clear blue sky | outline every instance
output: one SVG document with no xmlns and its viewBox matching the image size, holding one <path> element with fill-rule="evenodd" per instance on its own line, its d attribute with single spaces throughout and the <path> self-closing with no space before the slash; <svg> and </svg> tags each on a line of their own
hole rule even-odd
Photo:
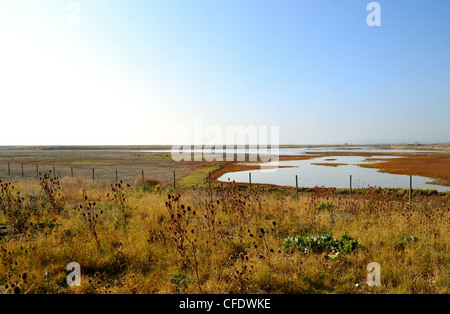
<svg viewBox="0 0 450 314">
<path fill-rule="evenodd" d="M 201 118 L 204 125 L 231 126 L 236 125 L 279 126 L 281 144 L 361 143 L 372 142 L 450 142 L 450 0 L 415 1 L 397 0 L 381 1 L 381 27 L 369 27 L 366 22 L 368 0 L 105 0 L 53 1 L 0 0 L 0 106 L 3 130 L 0 145 L 97 144 L 171 144 L 173 128 L 181 125 L 192 126 L 195 118 Z M 73 1 L 80 6 L 80 23 L 78 27 L 67 22 L 72 11 L 66 7 Z"/>
</svg>

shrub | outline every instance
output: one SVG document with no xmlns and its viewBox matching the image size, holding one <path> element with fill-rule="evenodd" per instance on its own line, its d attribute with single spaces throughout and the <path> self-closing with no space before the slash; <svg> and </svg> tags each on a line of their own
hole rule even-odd
<svg viewBox="0 0 450 314">
<path fill-rule="evenodd" d="M 160 183 L 157 179 L 146 177 L 143 178 L 142 176 L 135 178 L 135 185 L 139 187 L 144 191 L 150 191 L 154 189 L 157 185 L 160 185 Z"/>
<path fill-rule="evenodd" d="M 16 191 L 13 185 L 9 182 L 2 182 L 0 179 L 0 218 L 3 214 L 6 219 L 6 222 L 12 225 L 15 230 L 20 232 L 24 231 L 28 228 L 28 224 L 32 214 L 34 213 L 34 208 L 30 204 L 29 197 L 25 198 L 20 191 Z M 36 210 L 37 213 L 39 210 Z"/>
<path fill-rule="evenodd" d="M 52 221 L 40 221 L 42 222 L 38 222 L 37 225 L 38 227 L 44 229 L 46 228 L 53 229 L 57 227 L 61 226 L 61 224 L 56 223 Z"/>
<path fill-rule="evenodd" d="M 325 234 L 315 237 L 308 237 L 303 235 L 295 236 L 291 236 L 285 239 L 284 246 L 286 250 L 299 250 L 304 253 L 310 252 L 315 253 L 329 252 L 352 253 L 361 246 L 356 239 L 351 238 L 347 235 L 343 235 L 340 239 L 333 238 L 330 234 Z"/>
<path fill-rule="evenodd" d="M 148 184 L 150 183 L 144 182 L 141 188 L 143 192 L 149 192 L 151 189 L 150 185 Z"/>
<path fill-rule="evenodd" d="M 328 210 L 328 211 L 333 209 L 333 205 L 331 203 L 327 202 L 322 202 L 318 204 L 317 209 L 320 211 L 324 210 Z"/>
<path fill-rule="evenodd" d="M 57 214 L 61 212 L 65 205 L 65 201 L 63 196 L 61 192 L 62 192 L 61 184 L 59 178 L 55 176 L 52 176 L 51 171 L 43 174 L 40 178 L 40 183 L 41 189 L 43 193 L 43 198 L 47 205 L 50 211 Z"/>
</svg>

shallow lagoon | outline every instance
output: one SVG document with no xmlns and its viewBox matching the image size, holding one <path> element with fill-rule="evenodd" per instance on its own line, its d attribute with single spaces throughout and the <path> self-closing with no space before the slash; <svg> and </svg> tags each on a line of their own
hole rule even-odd
<svg viewBox="0 0 450 314">
<path fill-rule="evenodd" d="M 271 171 L 256 170 L 233 172 L 222 175 L 218 180 L 225 182 L 229 180 L 239 182 L 248 182 L 250 171 L 253 184 L 268 184 L 284 186 L 291 186 L 295 187 L 295 176 L 298 175 L 298 183 L 299 187 L 307 187 L 311 188 L 317 186 L 333 187 L 338 188 L 349 188 L 350 175 L 352 175 L 352 188 L 359 188 L 373 186 L 388 188 L 409 188 L 410 179 L 408 175 L 401 175 L 379 172 L 378 169 L 365 168 L 358 165 L 374 161 L 369 158 L 360 156 L 331 156 L 304 160 L 282 161 L 278 163 L 280 167 Z M 450 187 L 428 184 L 434 179 L 418 176 L 413 176 L 413 189 L 433 189 L 441 192 L 450 191 Z M 397 158 L 392 156 L 384 156 L 380 158 Z M 325 165 L 314 165 L 314 163 L 329 164 L 329 166 Z M 261 165 L 273 165 L 273 163 L 264 163 Z M 346 165 L 331 166 L 334 164 L 344 164 Z"/>
</svg>

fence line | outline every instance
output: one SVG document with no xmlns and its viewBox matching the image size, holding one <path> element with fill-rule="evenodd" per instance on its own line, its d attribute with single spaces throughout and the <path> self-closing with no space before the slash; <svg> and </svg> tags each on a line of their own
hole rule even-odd
<svg viewBox="0 0 450 314">
<path fill-rule="evenodd" d="M 12 163 L 8 162 L 6 170 L 0 170 L 0 178 L 2 177 L 1 172 L 5 174 L 7 178 L 5 179 L 24 178 L 34 178 L 38 179 L 41 173 L 40 171 L 46 172 L 50 171 L 55 178 L 57 176 L 61 178 L 69 176 L 69 175 L 63 175 L 68 172 L 63 170 L 68 168 L 61 167 L 57 168 L 53 165 L 49 165 L 35 164 L 35 172 L 31 170 L 27 172 L 27 168 L 34 166 L 31 163 L 28 167 L 22 163 Z M 101 169 L 98 173 L 99 174 L 96 178 L 96 168 L 91 168 L 92 173 L 91 177 L 94 182 L 96 179 L 111 180 L 115 179 L 115 183 L 119 181 L 119 173 L 117 169 L 109 171 L 105 169 Z M 77 169 L 70 165 L 70 175 L 73 179 L 77 175 L 83 177 L 88 177 L 88 169 L 81 167 Z M 412 203 L 413 183 L 413 176 L 409 175 L 409 202 Z M 296 199 L 299 199 L 298 194 L 299 194 L 298 175 L 295 175 L 295 179 Z M 351 174 L 349 177 L 349 194 L 352 195 L 353 191 L 353 178 Z M 128 179 L 134 180 L 139 176 L 138 174 L 134 175 L 128 173 L 128 174 L 124 176 L 129 178 L 124 180 L 128 181 Z M 176 171 L 172 171 L 173 175 L 173 188 L 176 189 Z M 252 175 L 250 171 L 248 180 L 250 191 L 252 188 Z M 208 188 L 211 189 L 211 171 L 208 174 Z M 145 171 L 141 169 L 141 176 L 144 183 L 145 180 Z M 12 167 L 14 165 L 20 165 L 20 169 Z"/>
<path fill-rule="evenodd" d="M 121 179 L 120 177 L 120 170 L 112 168 L 94 168 L 79 166 L 81 167 L 66 166 L 60 167 L 49 164 L 33 164 L 15 163 L 7 162 L 9 163 L 0 164 L 0 179 L 5 180 L 33 180 L 38 179 L 44 173 L 51 173 L 51 177 L 55 177 L 64 178 L 69 177 L 73 178 L 77 177 L 81 177 L 85 179 L 90 179 L 94 181 L 100 180 L 113 181 L 117 182 L 122 179 L 125 182 L 134 182 L 139 176 L 145 181 L 145 170 L 143 169 L 135 172 L 124 167 L 119 167 L 119 169 L 125 169 Z M 176 175 L 174 170 L 173 173 L 174 187 L 176 187 Z"/>
</svg>

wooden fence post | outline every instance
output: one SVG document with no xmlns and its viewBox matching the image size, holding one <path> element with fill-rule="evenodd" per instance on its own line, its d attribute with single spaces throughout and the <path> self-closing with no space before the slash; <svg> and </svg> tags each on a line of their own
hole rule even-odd
<svg viewBox="0 0 450 314">
<path fill-rule="evenodd" d="M 145 180 L 144 177 L 144 170 L 142 170 L 142 182 L 143 184 Z"/>
<path fill-rule="evenodd" d="M 352 175 L 350 175 L 350 195 L 352 195 Z"/>
<path fill-rule="evenodd" d="M 115 170 L 115 178 L 116 184 L 118 181 L 118 172 L 119 171 Z"/>
<path fill-rule="evenodd" d="M 74 167 L 71 167 L 71 175 L 72 179 L 74 175 L 73 168 Z"/>
<path fill-rule="evenodd" d="M 251 177 L 251 173 L 249 173 L 249 187 L 251 191 L 252 186 Z"/>
<path fill-rule="evenodd" d="M 21 173 L 22 179 L 24 177 L 24 173 L 23 162 L 21 165 Z"/>
<path fill-rule="evenodd" d="M 176 173 L 177 172 L 173 171 L 173 188 L 176 189 Z"/>
<path fill-rule="evenodd" d="M 409 196 L 409 202 L 411 205 L 412 199 L 412 175 L 410 175 L 410 181 Z"/>
<path fill-rule="evenodd" d="M 209 191 L 211 188 L 211 172 L 209 172 L 208 177 L 209 187 Z"/>
<path fill-rule="evenodd" d="M 92 180 L 95 181 L 95 170 L 93 167 L 92 172 Z"/>
<path fill-rule="evenodd" d="M 40 177 L 39 176 L 39 169 L 37 164 L 36 166 L 36 178 Z"/>
<path fill-rule="evenodd" d="M 298 194 L 299 190 L 298 192 L 298 175 L 295 176 L 296 180 L 296 199 L 298 200 L 299 199 Z"/>
</svg>

